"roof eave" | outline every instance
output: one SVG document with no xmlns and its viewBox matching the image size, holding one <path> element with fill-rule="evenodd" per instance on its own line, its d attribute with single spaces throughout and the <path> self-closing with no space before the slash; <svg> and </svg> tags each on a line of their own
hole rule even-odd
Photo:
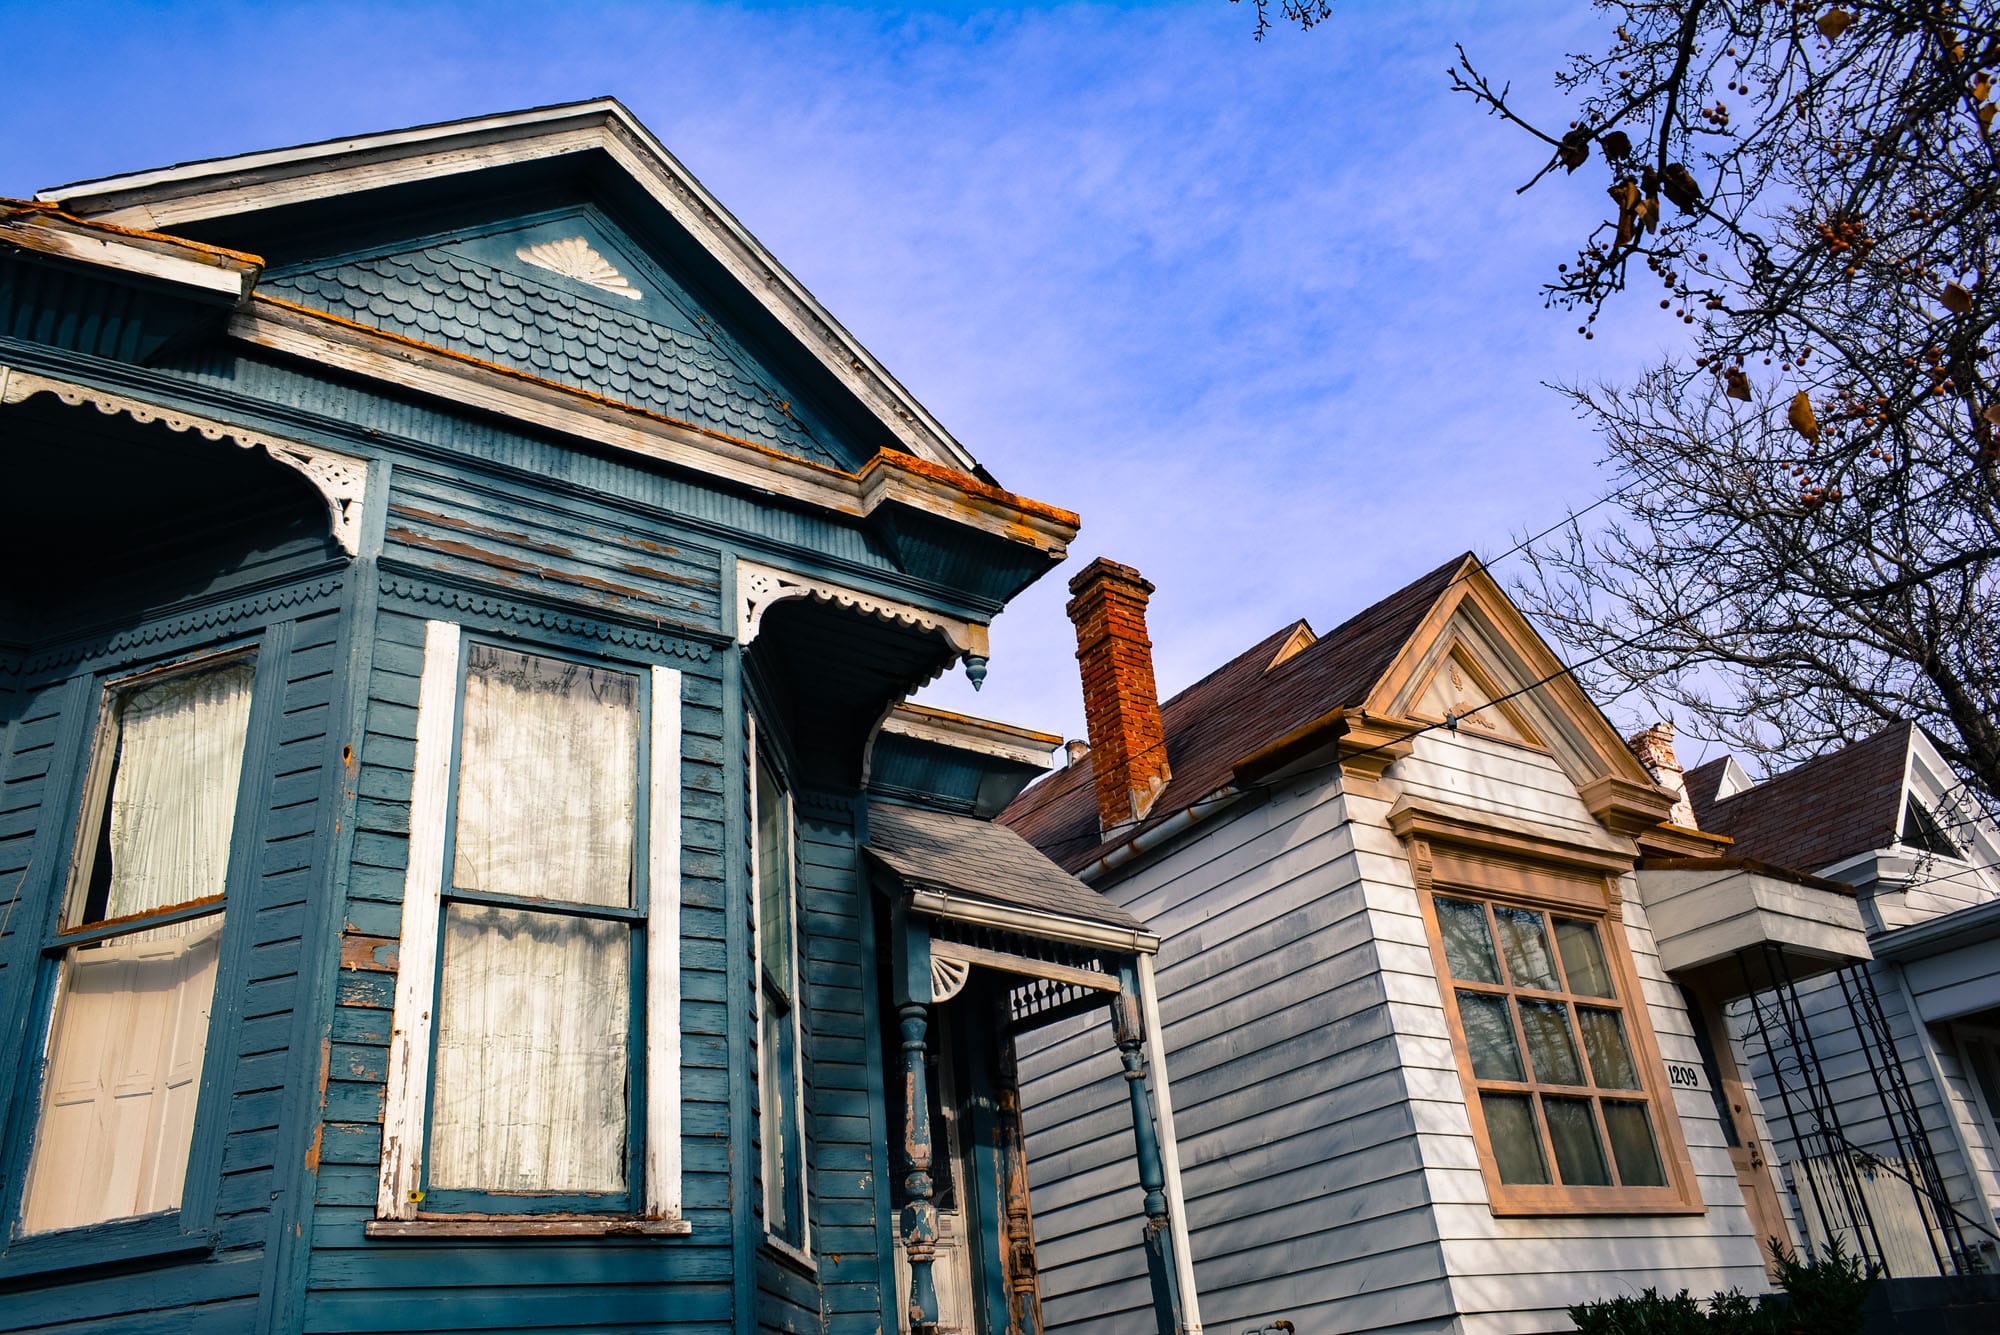
<svg viewBox="0 0 2000 1335">
<path fill-rule="evenodd" d="M 678 224 L 704 245 L 752 298 L 807 348 L 915 456 L 983 477 L 979 463 L 633 115 L 613 97 L 584 101 L 185 164 L 60 186 L 38 192 L 36 199 L 103 221 L 155 231 L 225 216 L 593 150 L 605 151 Z"/>
</svg>

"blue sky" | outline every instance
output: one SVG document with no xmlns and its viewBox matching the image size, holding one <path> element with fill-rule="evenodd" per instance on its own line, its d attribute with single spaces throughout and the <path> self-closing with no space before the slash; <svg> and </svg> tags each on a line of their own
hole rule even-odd
<svg viewBox="0 0 2000 1335">
<path fill-rule="evenodd" d="M 1455 39 L 1541 109 L 1557 109 L 1547 80 L 1565 52 L 1603 39 L 1585 3 L 1345 3 L 1320 30 L 1252 42 L 1252 15 L 1220 0 L 1154 5 L 57 4 L 0 2 L 0 195 L 165 163 L 609 93 L 620 97 L 1008 487 L 1084 515 L 1072 562 L 1023 595 L 996 625 L 993 671 L 977 698 L 954 676 L 922 698 L 1076 736 L 1083 732 L 1064 581 L 1100 553 L 1137 566 L 1158 585 L 1151 620 L 1161 690 L 1168 694 L 1296 616 L 1322 630 L 1460 550 L 1492 556 L 1601 493 L 1596 440 L 1543 382 L 1625 378 L 1675 336 L 1636 311 L 1586 344 L 1536 289 L 1605 205 L 1591 175 L 1513 195 L 1539 164 L 1531 143 L 1445 90 Z"/>
</svg>

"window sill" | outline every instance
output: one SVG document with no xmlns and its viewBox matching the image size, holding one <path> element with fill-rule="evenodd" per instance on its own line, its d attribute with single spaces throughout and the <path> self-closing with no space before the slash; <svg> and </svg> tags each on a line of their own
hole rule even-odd
<svg viewBox="0 0 2000 1335">
<path fill-rule="evenodd" d="M 818 1273 L 817 1262 L 813 1257 L 797 1247 L 774 1235 L 766 1234 L 761 1241 L 764 1249 L 809 1278 L 817 1278 Z"/>
<path fill-rule="evenodd" d="M 109 1222 L 14 1239 L 0 1253 L 0 1278 L 47 1274 L 109 1265 L 160 1260 L 207 1252 L 215 1245 L 212 1233 L 184 1231 L 179 1213 L 175 1213 Z"/>
<path fill-rule="evenodd" d="M 693 1231 L 686 1220 L 593 1216 L 454 1215 L 444 1216 L 419 1216 L 413 1220 L 373 1219 L 364 1224 L 365 1237 L 388 1239 L 542 1238 L 563 1237 L 684 1236 Z"/>
</svg>

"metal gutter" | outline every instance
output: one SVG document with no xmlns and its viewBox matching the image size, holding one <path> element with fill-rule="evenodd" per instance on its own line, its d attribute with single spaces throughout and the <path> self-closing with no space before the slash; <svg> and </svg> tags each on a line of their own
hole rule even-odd
<svg viewBox="0 0 2000 1335">
<path fill-rule="evenodd" d="M 1076 873 L 1077 879 L 1089 884 L 1139 856 L 1171 840 L 1216 812 L 1227 809 L 1247 795 L 1248 791 L 1232 783 L 1197 801 L 1157 826 L 1136 834 Z"/>
</svg>

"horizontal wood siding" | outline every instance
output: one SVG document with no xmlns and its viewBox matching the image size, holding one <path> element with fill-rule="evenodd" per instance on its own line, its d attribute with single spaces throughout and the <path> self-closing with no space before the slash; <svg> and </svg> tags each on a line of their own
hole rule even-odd
<svg viewBox="0 0 2000 1335">
<path fill-rule="evenodd" d="M 844 804 L 799 802 L 801 941 L 805 972 L 806 1075 L 809 1194 L 817 1286 L 782 1260 L 768 1265 L 760 1281 L 759 1321 L 764 1329 L 862 1335 L 880 1330 L 888 1238 L 879 1202 L 888 1167 L 879 1160 L 887 1149 L 881 1093 L 881 1036 L 873 998 L 878 982 L 874 960 L 862 944 L 872 941 L 872 898 L 859 864 L 854 819 Z"/>
<path fill-rule="evenodd" d="M 1395 1030 L 1452 1295 L 1466 1332 L 1546 1331 L 1568 1328 L 1563 1309 L 1574 1303 L 1655 1287 L 1667 1293 L 1687 1288 L 1699 1295 L 1733 1287 L 1752 1293 L 1767 1288 L 1760 1257 L 1713 1102 L 1707 1094 L 1679 1091 L 1673 1096 L 1706 1212 L 1698 1215 L 1502 1218 L 1492 1215 L 1472 1136 L 1469 1115 L 1412 876 L 1401 844 L 1386 828 L 1394 793 L 1419 794 L 1556 832 L 1600 831 L 1565 772 L 1541 753 L 1464 735 L 1430 733 L 1418 738 L 1415 752 L 1389 770 L 1383 796 L 1349 798 Z M 1699 1063 L 1690 1016 L 1660 965 L 1633 876 L 1622 880 L 1624 928 L 1661 1055 L 1667 1061 Z"/>
<path fill-rule="evenodd" d="M 249 754 L 265 763 L 244 784 L 263 798 L 248 836 L 255 839 L 247 881 L 232 886 L 227 908 L 223 986 L 230 980 L 230 960 L 241 962 L 233 992 L 216 995 L 206 1061 L 226 1089 L 212 1250 L 183 1258 L 142 1263 L 120 1271 L 74 1270 L 48 1278 L 0 1281 L 0 1331 L 66 1329 L 212 1332 L 251 1331 L 269 1294 L 266 1257 L 278 1233 L 299 1217 L 289 1192 L 295 1179 L 275 1158 L 288 1120 L 300 1116 L 317 1058 L 294 1048 L 311 895 L 321 879 L 335 751 L 343 620 L 339 605 L 330 603 L 267 634 L 267 644 L 284 647 L 282 660 L 259 680 L 275 683 L 276 699 L 258 697 L 264 747 L 253 736 Z M 58 736 L 88 738 L 100 695 L 94 683 L 81 690 L 50 687 L 19 700 L 0 783 L 0 895 L 9 898 L 22 882 L 23 852 L 45 820 L 59 837 L 41 844 L 58 862 L 66 861 L 67 793 L 51 794 L 47 787 Z M 48 903 L 22 901 L 19 914 L 0 908 L 18 939 L 0 943 L 0 957 L 35 964 L 34 937 L 47 917 Z M 39 1059 L 33 1037 L 10 1051 L 4 1080 L 14 1079 L 13 1051 Z M 84 717 L 65 721 L 56 711 L 65 700 Z M 31 1110 L 17 1109 L 17 1129 L 33 1118 Z M 57 894 L 62 877 L 36 881 Z M 197 1128 L 196 1155 L 212 1129 Z"/>
<path fill-rule="evenodd" d="M 1450 1320 L 1449 1301 L 1375 936 L 1350 828 L 1335 787 L 1322 775 L 1201 827 L 1201 834 L 1104 890 L 1161 933 L 1161 1003 L 1202 1314 L 1210 1329 L 1231 1331 L 1288 1318 L 1302 1330 L 1443 1329 Z M 1103 1015 L 1042 1030 L 1022 1041 L 1023 1103 L 1045 1314 L 1051 1330 L 1121 1332 L 1150 1328 L 1150 1298 L 1140 1244 L 1142 1213 L 1129 1106 Z"/>
<path fill-rule="evenodd" d="M 1969 1139 L 1978 1135 L 1966 1090 L 1950 1098 L 1935 1079 L 1892 963 L 1869 963 L 1895 1052 L 1873 1054 L 1881 1067 L 1891 1060 L 1899 1063 L 1951 1202 L 1968 1217 L 1984 1222 L 1988 1215 L 1951 1118 L 1963 1118 Z M 1884 1158 L 1898 1161 L 1893 1132 L 1861 1035 L 1851 1017 L 1838 980 L 1830 973 L 1800 982 L 1796 989 L 1820 1066 L 1847 1141 Z M 1801 1126 L 1796 1132 L 1788 1116 L 1769 1060 L 1755 1031 L 1748 1005 L 1740 1002 L 1731 1007 L 1731 1024 L 1744 1034 L 1752 1070 L 1770 1123 L 1775 1151 L 1784 1165 L 1796 1164 L 1801 1154 L 1797 1137 L 1812 1124 L 1797 1091 L 1799 1078 L 1794 1069 L 1790 1075 Z M 1947 1076 L 1962 1076 L 1955 1047 L 1932 1037 Z M 1793 1065 L 1780 1033 L 1772 1030 L 1790 1069 Z M 1796 1214 L 1801 1205 L 1794 1190 L 1790 1204 Z"/>
<path fill-rule="evenodd" d="M 346 886 L 342 955 L 327 1051 L 305 1310 L 307 1331 L 515 1330 L 720 1332 L 730 1328 L 732 1263 L 722 819 L 723 730 L 720 683 L 712 673 L 676 660 L 683 674 L 682 799 L 682 975 L 683 1201 L 693 1233 L 682 1237 L 467 1241 L 367 1239 L 363 1231 L 375 1208 L 403 881 L 406 867 L 418 680 L 423 666 L 424 617 L 386 603 L 375 626 L 376 642 L 357 748 L 355 832 Z"/>
<path fill-rule="evenodd" d="M 384 546 L 385 559 L 443 575 L 560 600 L 582 612 L 607 613 L 640 622 L 714 629 L 720 626 L 720 553 L 715 547 L 665 539 L 658 524 L 640 526 L 601 505 L 534 494 L 526 488 L 490 483 L 474 488 L 460 480 L 406 465 L 396 468 L 389 500 Z"/>
</svg>

